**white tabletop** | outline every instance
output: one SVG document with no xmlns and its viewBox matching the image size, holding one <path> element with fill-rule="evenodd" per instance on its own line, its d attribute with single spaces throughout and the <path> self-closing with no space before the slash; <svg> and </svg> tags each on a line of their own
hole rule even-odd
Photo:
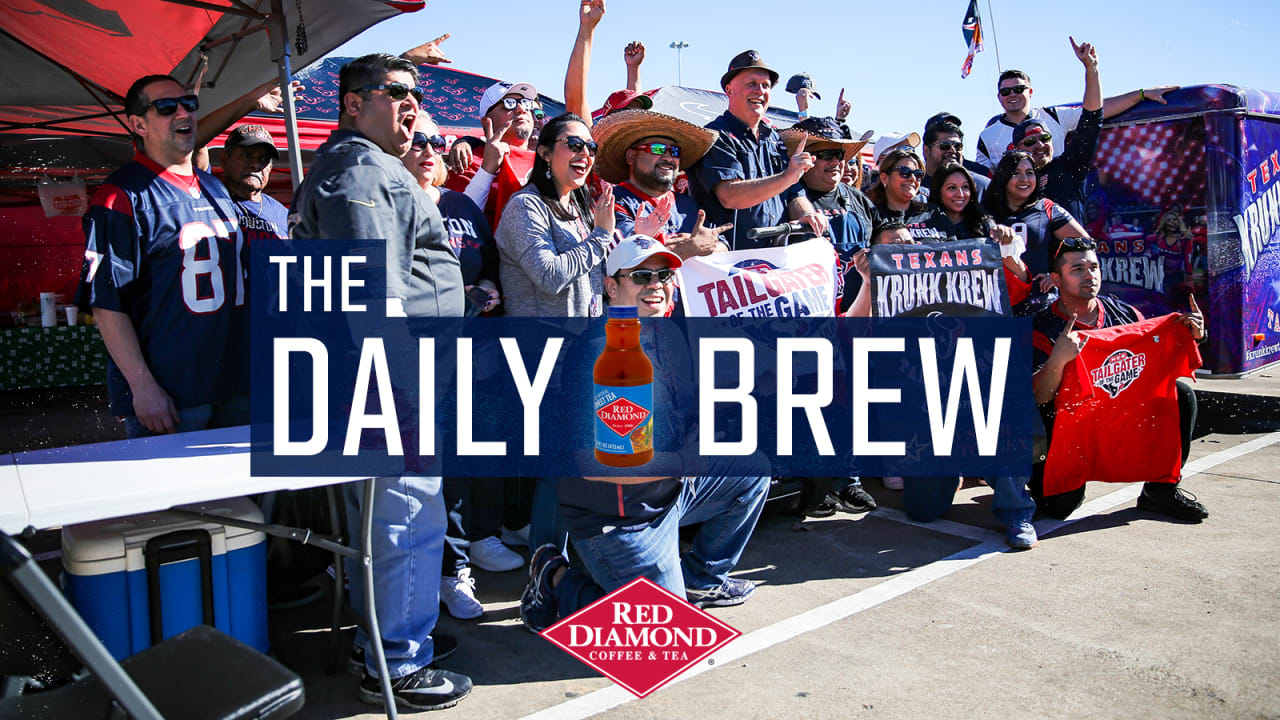
<svg viewBox="0 0 1280 720">
<path fill-rule="evenodd" d="M 12 465 L 5 465 L 0 457 L 0 530 L 13 535 L 28 526 L 40 529 L 161 510 L 175 506 L 283 489 L 298 489 L 348 482 L 364 478 L 306 477 L 253 477 L 250 473 L 250 434 L 248 426 L 236 427 L 27 452 L 12 455 Z M 14 498 L 25 503 L 23 512 L 10 509 Z"/>
</svg>

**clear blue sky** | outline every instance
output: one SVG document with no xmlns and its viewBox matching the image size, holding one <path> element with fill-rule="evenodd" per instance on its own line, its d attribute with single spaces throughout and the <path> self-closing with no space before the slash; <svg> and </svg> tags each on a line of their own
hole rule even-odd
<svg viewBox="0 0 1280 720">
<path fill-rule="evenodd" d="M 716 89 L 732 55 L 752 47 L 785 79 L 795 72 L 811 72 L 823 97 L 816 111 L 832 115 L 840 87 L 853 104 L 850 126 L 859 131 L 921 131 L 924 119 L 941 109 L 958 114 L 971 135 L 999 110 L 993 89 L 998 75 L 995 35 L 1003 68 L 1018 67 L 1032 75 L 1036 105 L 1080 101 L 1083 90 L 1083 69 L 1070 50 L 1068 35 L 1097 45 L 1104 96 L 1158 84 L 1228 83 L 1280 92 L 1280 66 L 1272 54 L 1280 28 L 1280 1 L 1217 0 L 1208 3 L 1081 0 L 1054 3 L 996 0 L 979 0 L 988 43 L 967 80 L 958 74 L 966 53 L 960 27 L 968 0 L 920 0 L 890 3 L 739 0 L 733 3 L 662 0 L 609 0 L 606 15 L 597 29 L 588 93 L 592 107 L 598 107 L 609 93 L 626 85 L 621 51 L 628 41 L 640 40 L 648 47 L 641 78 L 645 89 L 677 82 L 676 52 L 668 46 L 675 40 L 691 44 L 683 52 L 683 83 L 688 86 Z M 577 29 L 577 0 L 494 1 L 430 0 L 424 10 L 382 22 L 333 52 L 334 56 L 353 56 L 374 51 L 400 52 L 449 31 L 453 36 L 441 46 L 456 68 L 512 81 L 531 81 L 544 94 L 562 98 L 565 66 Z M 772 98 L 773 105 L 795 110 L 794 97 L 777 87 Z"/>
</svg>

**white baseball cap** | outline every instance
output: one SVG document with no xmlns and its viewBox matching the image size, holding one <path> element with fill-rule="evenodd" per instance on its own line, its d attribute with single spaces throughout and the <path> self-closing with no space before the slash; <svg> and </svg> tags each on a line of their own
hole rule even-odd
<svg viewBox="0 0 1280 720">
<path fill-rule="evenodd" d="M 479 115 L 482 119 L 492 107 L 501 101 L 504 96 L 515 94 L 525 99 L 537 101 L 538 93 L 532 84 L 523 82 L 513 84 L 500 81 L 491 86 L 483 93 L 479 105 Z"/>
<path fill-rule="evenodd" d="M 659 241 L 647 235 L 637 234 L 628 237 L 619 242 L 609 255 L 606 262 L 606 273 L 611 276 L 622 270 L 636 267 L 652 256 L 661 255 L 668 258 L 671 268 L 679 268 L 682 264 L 681 258 Z"/>
<path fill-rule="evenodd" d="M 874 146 L 874 161 L 878 164 L 883 153 L 893 148 L 902 145 L 910 146 L 913 150 L 919 148 L 921 144 L 921 138 L 918 133 L 912 132 L 907 134 L 886 134 L 878 138 Z"/>
</svg>

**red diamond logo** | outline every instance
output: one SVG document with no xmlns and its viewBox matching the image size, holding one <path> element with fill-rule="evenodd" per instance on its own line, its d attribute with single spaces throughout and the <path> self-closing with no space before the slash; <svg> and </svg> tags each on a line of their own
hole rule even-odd
<svg viewBox="0 0 1280 720">
<path fill-rule="evenodd" d="M 639 578 L 541 632 L 542 636 L 638 697 L 646 697 L 739 636 L 740 632 L 647 579 Z"/>
<path fill-rule="evenodd" d="M 620 436 L 625 436 L 645 421 L 649 415 L 648 410 L 624 398 L 620 398 L 597 411 L 597 414 L 603 423 Z"/>
</svg>

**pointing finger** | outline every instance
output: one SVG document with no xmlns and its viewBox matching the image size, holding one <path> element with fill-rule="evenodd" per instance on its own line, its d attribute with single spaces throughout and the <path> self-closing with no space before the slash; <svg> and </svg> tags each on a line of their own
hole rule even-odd
<svg viewBox="0 0 1280 720">
<path fill-rule="evenodd" d="M 438 44 L 443 42 L 451 37 L 451 33 L 446 33 L 432 41 L 432 44 Z"/>
<path fill-rule="evenodd" d="M 1189 305 L 1192 312 L 1199 314 L 1200 310 L 1195 297 L 1194 294 L 1189 294 L 1188 297 L 1189 301 Z"/>
<path fill-rule="evenodd" d="M 808 135 L 806 134 L 801 135 L 801 139 L 797 147 L 795 154 L 799 154 L 804 153 L 807 142 Z"/>
<path fill-rule="evenodd" d="M 839 106 L 840 103 L 844 102 L 844 98 L 845 90 L 846 89 L 842 88 L 839 94 L 837 105 Z"/>
</svg>

